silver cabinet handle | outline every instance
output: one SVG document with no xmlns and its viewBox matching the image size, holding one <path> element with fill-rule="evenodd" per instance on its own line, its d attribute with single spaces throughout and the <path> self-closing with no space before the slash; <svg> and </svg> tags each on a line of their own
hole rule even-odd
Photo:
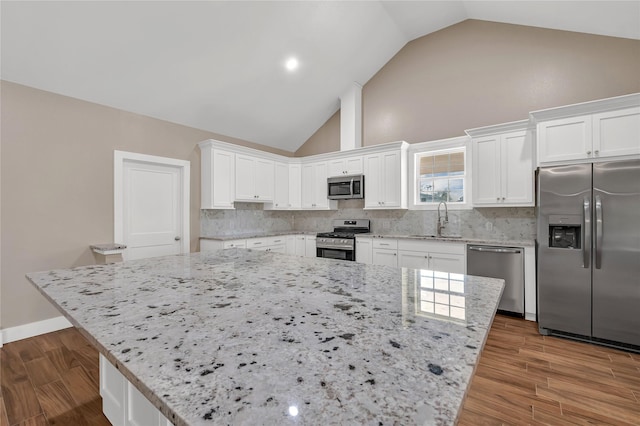
<svg viewBox="0 0 640 426">
<path fill-rule="evenodd" d="M 179 236 L 177 236 L 173 239 L 176 241 L 180 241 L 181 239 L 181 237 Z"/>
<path fill-rule="evenodd" d="M 587 151 L 587 153 L 586 151 L 587 155 L 591 155 L 591 151 Z"/>
<path fill-rule="evenodd" d="M 599 150 L 595 150 L 594 153 L 596 156 L 599 155 Z"/>
<path fill-rule="evenodd" d="M 591 222 L 590 201 L 588 197 L 584 197 L 583 202 L 583 218 L 582 235 L 583 239 L 582 243 L 583 245 L 582 249 L 583 259 L 583 268 L 589 268 L 590 251 L 591 241 Z"/>
<path fill-rule="evenodd" d="M 596 194 L 595 199 L 595 219 L 596 223 L 595 230 L 595 240 L 594 244 L 595 252 L 595 269 L 601 269 L 602 247 L 602 241 L 603 221 L 602 214 L 603 216 L 602 204 L 600 196 Z"/>
</svg>

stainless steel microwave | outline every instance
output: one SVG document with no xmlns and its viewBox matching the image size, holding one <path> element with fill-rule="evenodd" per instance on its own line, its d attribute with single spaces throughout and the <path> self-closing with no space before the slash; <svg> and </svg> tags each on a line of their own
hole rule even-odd
<svg viewBox="0 0 640 426">
<path fill-rule="evenodd" d="M 364 175 L 348 175 L 346 176 L 328 177 L 328 199 L 360 199 L 364 198 Z"/>
</svg>

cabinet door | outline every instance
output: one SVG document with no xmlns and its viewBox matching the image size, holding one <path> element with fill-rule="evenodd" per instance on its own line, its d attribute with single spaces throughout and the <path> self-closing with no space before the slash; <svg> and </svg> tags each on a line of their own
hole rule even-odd
<svg viewBox="0 0 640 426">
<path fill-rule="evenodd" d="M 360 156 L 355 156 L 353 157 L 349 157 L 345 159 L 346 174 L 350 175 L 361 174 L 363 173 L 363 158 Z"/>
<path fill-rule="evenodd" d="M 315 163 L 314 190 L 314 208 L 325 209 L 329 209 L 329 201 L 327 197 L 327 190 L 328 164 L 325 162 Z"/>
<path fill-rule="evenodd" d="M 592 157 L 592 125 L 591 116 L 583 116 L 552 120 L 541 123 L 537 126 L 538 160 L 540 164 L 571 160 L 576 160 L 590 158 Z"/>
<path fill-rule="evenodd" d="M 101 353 L 99 357 L 100 387 L 100 394 L 102 398 L 102 406 L 103 412 L 109 421 L 115 426 L 120 426 L 125 424 L 126 379 L 122 375 Z"/>
<path fill-rule="evenodd" d="M 398 266 L 403 267 L 417 269 L 429 269 L 429 258 L 428 253 L 420 252 L 406 251 L 398 251 Z"/>
<path fill-rule="evenodd" d="M 301 172 L 302 176 L 301 183 L 302 181 L 301 204 L 302 208 L 307 209 L 313 209 L 315 202 L 315 192 L 316 188 L 315 181 L 315 164 L 303 164 Z"/>
<path fill-rule="evenodd" d="M 514 205 L 534 205 L 533 191 L 534 185 L 534 174 L 532 144 L 532 135 L 525 131 L 506 134 L 501 137 L 501 147 L 500 164 L 501 180 L 501 202 L 505 204 Z"/>
<path fill-rule="evenodd" d="M 302 206 L 301 193 L 302 195 L 302 185 L 301 164 L 291 164 L 289 167 L 289 201 L 288 199 L 290 209 L 300 209 Z"/>
<path fill-rule="evenodd" d="M 286 244 L 282 243 L 277 245 L 271 246 L 268 249 L 269 252 L 284 254 L 286 254 Z"/>
<path fill-rule="evenodd" d="M 305 256 L 308 257 L 317 257 L 316 242 L 316 236 L 311 236 L 307 235 L 306 237 L 305 235 Z"/>
<path fill-rule="evenodd" d="M 298 256 L 304 257 L 306 254 L 306 242 L 305 235 L 296 235 L 295 238 L 295 254 Z"/>
<path fill-rule="evenodd" d="M 234 184 L 235 164 L 235 155 L 236 154 L 207 147 L 202 149 L 201 158 L 201 209 L 234 209 L 235 188 Z"/>
<path fill-rule="evenodd" d="M 277 162 L 275 166 L 273 194 L 273 209 L 281 210 L 288 209 L 290 204 L 289 201 L 289 164 Z"/>
<path fill-rule="evenodd" d="M 436 271 L 464 274 L 466 269 L 465 260 L 465 256 L 463 255 L 435 253 L 431 252 L 433 253 L 429 253 L 430 259 L 430 269 Z"/>
<path fill-rule="evenodd" d="M 473 141 L 473 177 L 472 181 L 473 193 L 473 204 L 495 204 L 500 202 L 500 135 L 494 135 L 493 136 L 477 139 Z"/>
<path fill-rule="evenodd" d="M 255 164 L 254 182 L 255 192 L 258 200 L 263 201 L 272 201 L 274 198 L 274 161 L 263 159 L 256 159 Z"/>
<path fill-rule="evenodd" d="M 367 238 L 356 238 L 356 261 L 360 263 L 368 264 L 372 264 L 373 260 L 372 259 L 372 240 Z"/>
<path fill-rule="evenodd" d="M 256 201 L 256 194 L 254 185 L 256 169 L 255 164 L 255 158 L 239 154 L 236 155 L 235 168 L 235 199 L 243 201 Z"/>
<path fill-rule="evenodd" d="M 140 426 L 159 425 L 162 416 L 159 410 L 149 402 L 149 400 L 140 393 L 132 384 L 127 381 L 127 393 L 126 426 Z"/>
<path fill-rule="evenodd" d="M 626 109 L 596 114 L 592 116 L 593 126 L 593 148 L 595 157 L 608 157 L 640 154 L 640 107 Z"/>
<path fill-rule="evenodd" d="M 382 162 L 382 156 L 379 154 L 367 155 L 364 160 L 365 188 L 365 208 L 380 208 L 381 204 Z"/>
<path fill-rule="evenodd" d="M 345 160 L 343 159 L 336 159 L 328 162 L 328 177 L 332 177 L 336 176 L 345 175 L 346 173 L 346 169 Z"/>
<path fill-rule="evenodd" d="M 398 266 L 398 256 L 396 250 L 373 249 L 372 254 L 372 261 L 374 265 L 380 265 L 396 267 Z"/>
<path fill-rule="evenodd" d="M 285 253 L 291 255 L 295 255 L 296 251 L 295 248 L 295 237 L 297 236 L 290 235 L 285 237 Z"/>
<path fill-rule="evenodd" d="M 400 167 L 400 152 L 389 152 L 382 154 L 382 182 L 380 182 L 382 188 L 381 195 L 382 195 L 381 200 L 383 207 L 401 207 L 401 196 L 402 194 L 400 181 L 402 177 Z"/>
</svg>

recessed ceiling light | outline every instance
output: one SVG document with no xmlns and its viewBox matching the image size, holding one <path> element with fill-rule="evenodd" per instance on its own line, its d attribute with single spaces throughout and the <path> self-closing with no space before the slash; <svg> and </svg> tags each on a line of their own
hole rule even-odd
<svg viewBox="0 0 640 426">
<path fill-rule="evenodd" d="M 297 69 L 299 65 L 299 63 L 297 59 L 292 57 L 293 58 L 290 58 L 286 61 L 285 66 L 288 71 L 293 71 Z"/>
</svg>

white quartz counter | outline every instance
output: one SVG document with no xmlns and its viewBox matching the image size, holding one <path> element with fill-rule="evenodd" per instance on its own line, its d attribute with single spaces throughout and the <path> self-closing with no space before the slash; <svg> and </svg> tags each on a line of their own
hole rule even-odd
<svg viewBox="0 0 640 426">
<path fill-rule="evenodd" d="M 260 424 L 405 424 L 454 425 L 503 289 L 503 280 L 369 265 L 326 259 L 297 257 L 249 250 L 234 249 L 28 274 L 28 279 L 97 347 L 100 352 L 168 418 L 177 425 Z"/>
</svg>

